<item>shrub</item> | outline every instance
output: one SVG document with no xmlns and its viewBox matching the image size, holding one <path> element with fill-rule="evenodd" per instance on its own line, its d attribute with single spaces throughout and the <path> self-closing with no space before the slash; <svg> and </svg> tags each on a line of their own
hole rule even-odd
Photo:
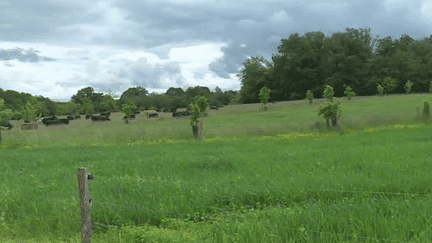
<svg viewBox="0 0 432 243">
<path fill-rule="evenodd" d="M 377 89 L 380 96 L 383 96 L 384 88 L 379 84 L 377 84 Z"/>
<path fill-rule="evenodd" d="M 404 88 L 405 88 L 407 94 L 409 94 L 411 90 L 411 88 L 413 84 L 409 79 L 406 83 Z"/>
<path fill-rule="evenodd" d="M 429 119 L 430 117 L 430 106 L 428 102 L 426 101 L 424 101 L 423 117 L 426 119 Z"/>
<path fill-rule="evenodd" d="M 353 92 L 351 87 L 350 86 L 346 86 L 346 90 L 344 91 L 345 95 L 347 95 L 348 100 L 351 100 L 352 97 L 355 96 L 355 92 Z"/>
<path fill-rule="evenodd" d="M 309 100 L 310 104 L 312 104 L 313 100 L 314 96 L 313 98 L 313 94 L 309 89 L 306 94 L 306 99 Z"/>
<path fill-rule="evenodd" d="M 326 103 L 320 106 L 318 113 L 318 115 L 323 115 L 323 116 L 326 120 L 327 126 L 330 127 L 330 122 L 331 120 L 332 126 L 340 126 L 339 119 L 341 115 L 341 111 L 339 106 L 341 102 L 332 97 L 334 93 L 332 86 L 326 85 L 326 87 L 324 91 L 324 96 L 326 99 Z"/>
</svg>

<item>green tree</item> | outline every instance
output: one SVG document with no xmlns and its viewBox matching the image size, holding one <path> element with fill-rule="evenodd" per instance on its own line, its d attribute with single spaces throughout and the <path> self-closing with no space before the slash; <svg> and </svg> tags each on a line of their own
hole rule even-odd
<svg viewBox="0 0 432 243">
<path fill-rule="evenodd" d="M 93 114 L 94 112 L 94 106 L 90 98 L 86 97 L 82 99 L 81 100 L 81 110 L 86 114 Z"/>
<path fill-rule="evenodd" d="M 267 76 L 268 77 L 274 64 L 267 60 L 262 57 L 252 57 L 246 59 L 243 63 L 243 69 L 239 71 L 236 76 L 240 79 L 242 86 L 240 91 L 241 101 L 243 103 L 259 103 L 259 94 L 260 88 L 269 84 Z"/>
<path fill-rule="evenodd" d="M 413 83 L 409 80 L 408 80 L 405 85 L 405 89 L 407 94 L 409 94 L 411 92 L 411 88 L 413 85 Z"/>
<path fill-rule="evenodd" d="M 8 109 L 6 108 L 4 100 L 1 97 L 0 100 L 0 144 L 2 140 L 1 137 L 1 130 L 4 128 L 1 125 L 5 122 L 11 119 L 13 113 L 12 109 Z"/>
<path fill-rule="evenodd" d="M 309 90 L 308 90 L 306 94 L 306 99 L 309 100 L 310 104 L 312 104 L 313 100 L 314 97 L 312 92 Z"/>
<path fill-rule="evenodd" d="M 328 129 L 330 126 L 330 119 L 333 127 L 340 126 L 339 117 L 341 116 L 340 101 L 333 97 L 334 92 L 332 87 L 328 85 L 326 85 L 326 87 L 324 91 L 324 96 L 326 100 L 326 103 L 320 106 L 318 113 L 318 115 L 323 115 L 324 119 L 325 118 Z"/>
<path fill-rule="evenodd" d="M 389 93 L 393 92 L 396 87 L 398 83 L 396 79 L 388 77 L 386 77 L 385 79 L 384 77 L 383 85 L 382 85 L 384 89 L 386 94 L 388 95 Z"/>
<path fill-rule="evenodd" d="M 350 86 L 343 85 L 346 86 L 345 93 L 344 91 L 345 95 L 347 95 L 348 100 L 351 100 L 352 97 L 355 96 L 355 92 L 353 92 Z"/>
<path fill-rule="evenodd" d="M 30 100 L 28 100 L 25 106 L 26 107 L 23 107 L 22 113 L 24 117 L 24 119 L 30 121 L 35 122 L 41 113 L 42 107 L 41 102 L 38 101 L 35 97 L 31 97 Z"/>
<path fill-rule="evenodd" d="M 270 97 L 269 94 L 272 91 L 266 87 L 262 87 L 260 91 L 259 95 L 261 102 L 264 107 L 264 110 L 267 110 L 267 105 L 269 97 Z"/>
<path fill-rule="evenodd" d="M 208 101 L 206 97 L 202 95 L 198 96 L 196 96 L 191 103 L 198 105 L 198 106 L 200 110 L 200 115 L 202 116 L 206 116 L 209 115 L 205 112 L 207 108 L 209 105 Z"/>
<path fill-rule="evenodd" d="M 383 96 L 384 90 L 384 89 L 378 82 L 377 85 L 377 89 L 380 96 Z"/>
<path fill-rule="evenodd" d="M 431 80 L 430 85 L 429 92 L 432 93 L 432 82 Z"/>
<path fill-rule="evenodd" d="M 132 99 L 128 99 L 125 101 L 127 102 L 122 105 L 122 111 L 126 116 L 127 118 L 125 122 L 128 124 L 129 122 L 130 117 L 133 111 L 137 109 L 137 108 L 134 103 Z"/>
</svg>

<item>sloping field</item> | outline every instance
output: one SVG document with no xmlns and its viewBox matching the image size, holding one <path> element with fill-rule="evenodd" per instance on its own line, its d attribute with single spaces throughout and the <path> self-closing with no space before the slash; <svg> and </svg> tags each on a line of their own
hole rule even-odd
<svg viewBox="0 0 432 243">
<path fill-rule="evenodd" d="M 36 131 L 2 131 L 5 144 L 0 151 L 1 188 L 0 193 L 0 239 L 21 242 L 79 242 L 80 230 L 80 217 L 76 173 L 78 167 L 86 167 L 96 178 L 90 181 L 91 215 L 94 222 L 93 242 L 383 242 L 388 241 L 427 242 L 432 238 L 431 207 L 432 126 L 415 121 L 416 107 L 426 99 L 431 100 L 430 95 L 411 95 L 354 99 L 350 102 L 342 100 L 342 132 L 319 132 L 310 130 L 310 126 L 321 118 L 316 115 L 319 104 L 293 106 L 285 103 L 273 104 L 268 112 L 259 111 L 260 104 L 245 106 L 227 106 L 218 111 L 209 111 L 209 117 L 203 118 L 205 138 L 202 142 L 193 140 L 189 121 L 155 120 L 137 120 L 132 124 L 113 123 L 108 125 L 74 126 L 64 130 Z"/>
</svg>

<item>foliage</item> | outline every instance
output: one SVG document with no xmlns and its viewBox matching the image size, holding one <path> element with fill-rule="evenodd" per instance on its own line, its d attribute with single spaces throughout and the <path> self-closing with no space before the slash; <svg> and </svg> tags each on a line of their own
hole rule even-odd
<svg viewBox="0 0 432 243">
<path fill-rule="evenodd" d="M 6 108 L 4 100 L 1 97 L 0 99 L 0 123 L 3 123 L 5 121 L 10 120 L 13 114 L 12 110 Z"/>
<path fill-rule="evenodd" d="M 130 117 L 133 111 L 137 109 L 137 108 L 134 103 L 132 99 L 127 99 L 125 103 L 122 106 L 122 112 L 128 117 Z"/>
<path fill-rule="evenodd" d="M 264 106 L 264 109 L 267 110 L 267 106 L 266 106 L 268 102 L 269 96 L 270 98 L 269 93 L 272 91 L 265 86 L 261 88 L 259 95 L 261 102 Z"/>
<path fill-rule="evenodd" d="M 386 94 L 388 95 L 389 93 L 393 92 L 396 87 L 398 83 L 396 79 L 388 77 L 387 77 L 385 78 L 384 79 L 382 85 Z"/>
<path fill-rule="evenodd" d="M 428 102 L 429 101 L 424 101 L 423 117 L 426 119 L 429 119 L 430 117 L 430 106 Z"/>
<path fill-rule="evenodd" d="M 261 87 L 265 86 L 269 87 L 269 76 L 272 71 L 273 64 L 269 61 L 261 57 L 251 57 L 243 61 L 243 69 L 239 71 L 236 76 L 241 80 L 242 86 L 240 91 L 241 103 L 259 103 L 259 94 Z"/>
<path fill-rule="evenodd" d="M 200 109 L 198 105 L 194 103 L 190 103 L 189 106 L 191 114 L 190 120 L 191 119 L 190 125 L 193 126 L 198 124 L 200 116 Z"/>
<path fill-rule="evenodd" d="M 409 80 L 408 80 L 405 85 L 405 89 L 407 94 L 409 94 L 411 92 L 411 88 L 413 85 L 413 83 Z"/>
<path fill-rule="evenodd" d="M 193 103 L 197 105 L 198 105 L 200 111 L 200 115 L 205 116 L 207 116 L 207 113 L 205 113 L 206 110 L 209 105 L 207 98 L 201 95 L 200 96 L 196 96 L 192 102 Z"/>
<path fill-rule="evenodd" d="M 432 80 L 430 83 L 429 92 L 432 93 Z"/>
<path fill-rule="evenodd" d="M 314 97 L 312 92 L 309 90 L 308 90 L 306 94 L 306 99 L 309 100 L 310 104 L 312 104 L 313 100 Z"/>
<path fill-rule="evenodd" d="M 331 119 L 334 127 L 338 125 L 338 119 L 341 115 L 341 110 L 339 106 L 340 105 L 340 101 L 339 101 L 335 98 L 333 98 L 333 87 L 326 85 L 326 87 L 324 91 L 324 95 L 323 95 L 326 99 L 326 103 L 320 106 L 318 113 L 318 115 L 323 115 L 323 116 L 326 120 L 327 125 L 329 128 L 329 120 Z"/>
<path fill-rule="evenodd" d="M 41 114 L 40 110 L 41 111 L 42 106 L 40 102 L 34 97 L 31 97 L 30 100 L 28 100 L 25 106 L 22 111 L 23 116 L 25 120 L 28 120 L 34 122 L 38 119 L 36 118 Z"/>
<path fill-rule="evenodd" d="M 351 100 L 352 97 L 355 96 L 355 92 L 353 92 L 350 86 L 343 85 L 346 86 L 345 93 L 344 91 L 345 95 L 347 95 L 348 100 Z"/>
<path fill-rule="evenodd" d="M 377 89 L 380 96 L 383 96 L 384 90 L 384 89 L 378 82 L 377 87 Z"/>
<path fill-rule="evenodd" d="M 81 99 L 81 111 L 82 111 L 86 114 L 90 114 L 94 113 L 94 106 L 90 98 L 89 98 L 86 97 Z"/>
</svg>

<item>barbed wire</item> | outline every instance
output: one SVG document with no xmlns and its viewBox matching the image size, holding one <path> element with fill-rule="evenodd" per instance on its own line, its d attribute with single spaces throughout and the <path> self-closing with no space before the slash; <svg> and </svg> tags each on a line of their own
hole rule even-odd
<svg viewBox="0 0 432 243">
<path fill-rule="evenodd" d="M 386 192 L 364 191 L 341 190 L 329 189 L 323 189 L 301 188 L 294 188 L 283 186 L 267 186 L 251 185 L 247 185 L 248 187 L 257 188 L 286 188 L 290 190 L 295 190 L 322 191 L 326 191 L 346 193 L 363 193 L 378 194 L 401 195 L 412 195 L 410 196 L 417 195 L 424 195 L 429 194 L 429 192 L 423 193 L 402 193 Z M 228 185 L 232 186 L 234 184 L 227 183 L 223 183 L 215 182 L 210 184 L 210 183 L 203 184 L 202 182 L 192 181 L 184 181 L 176 180 L 178 181 L 171 180 L 173 181 L 161 180 L 152 180 L 137 178 L 120 178 L 102 177 L 98 176 L 97 178 L 100 178 L 108 180 L 114 179 L 115 180 L 133 180 L 138 182 L 167 183 L 179 183 L 194 184 L 198 184 L 203 186 L 216 185 L 216 186 L 221 185 Z M 246 185 L 240 185 L 243 187 Z"/>
</svg>

